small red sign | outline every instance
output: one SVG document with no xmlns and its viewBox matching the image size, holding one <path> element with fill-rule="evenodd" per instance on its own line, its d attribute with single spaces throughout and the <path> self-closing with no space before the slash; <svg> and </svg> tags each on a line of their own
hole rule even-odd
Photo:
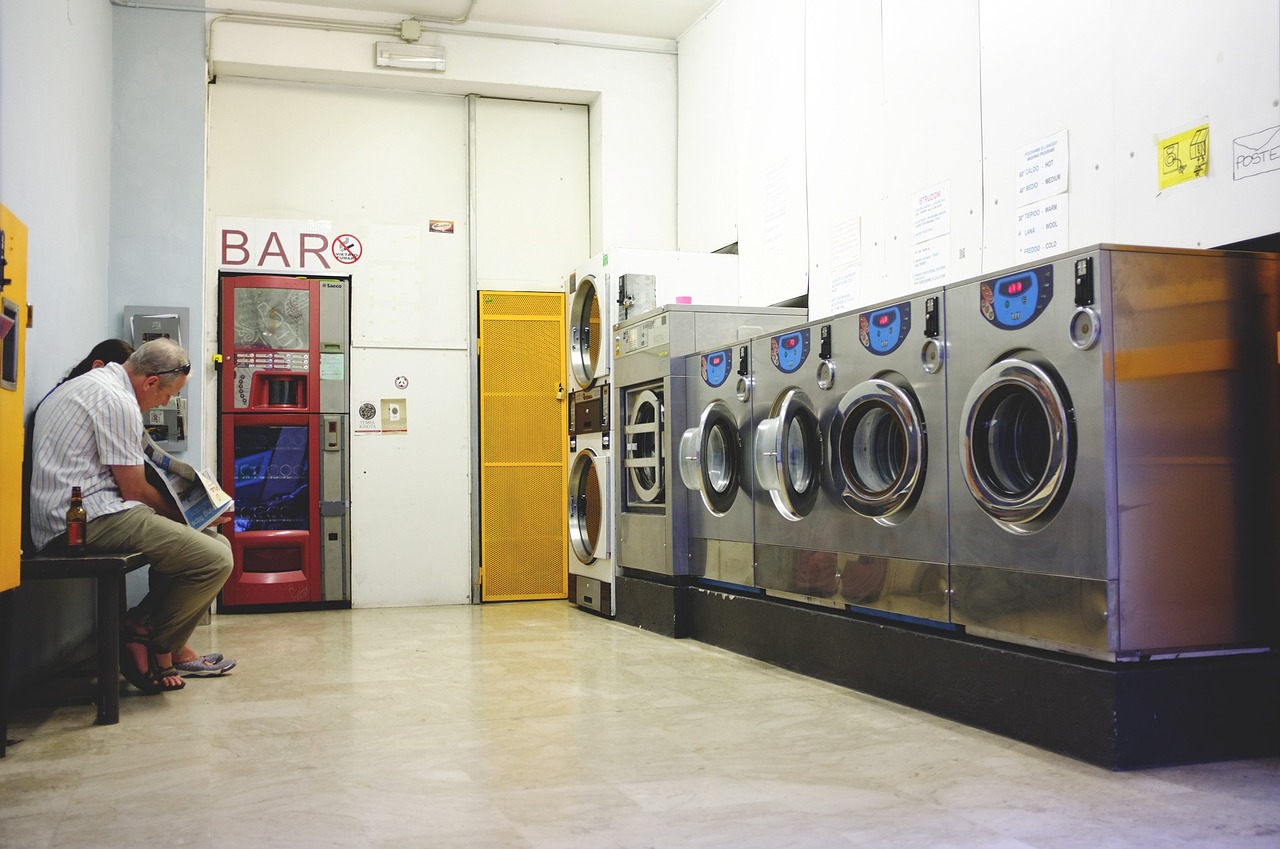
<svg viewBox="0 0 1280 849">
<path fill-rule="evenodd" d="M 345 264 L 355 263 L 360 257 L 362 253 L 362 244 L 354 235 L 344 234 L 335 238 L 332 243 L 332 252 L 336 260 Z"/>
</svg>

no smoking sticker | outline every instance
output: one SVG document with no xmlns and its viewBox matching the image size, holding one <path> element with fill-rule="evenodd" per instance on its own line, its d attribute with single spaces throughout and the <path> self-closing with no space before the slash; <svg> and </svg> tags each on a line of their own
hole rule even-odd
<svg viewBox="0 0 1280 849">
<path fill-rule="evenodd" d="M 335 259 L 341 263 L 348 264 L 356 262 L 362 254 L 362 244 L 354 235 L 344 234 L 335 238 L 332 243 L 332 252 Z"/>
</svg>

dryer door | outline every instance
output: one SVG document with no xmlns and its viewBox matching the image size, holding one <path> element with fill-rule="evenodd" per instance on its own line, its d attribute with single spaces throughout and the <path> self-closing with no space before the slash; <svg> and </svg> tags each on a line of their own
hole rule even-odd
<svg viewBox="0 0 1280 849">
<path fill-rule="evenodd" d="M 969 391 L 962 409 L 960 456 L 965 483 L 979 507 L 1010 530 L 1025 533 L 1034 532 L 1051 519 L 1070 485 L 1074 455 L 1074 423 L 1069 400 L 1049 367 L 1018 358 L 1010 358 L 996 363 L 983 372 Z"/>
<path fill-rule="evenodd" d="M 927 455 L 924 425 L 914 395 L 887 379 L 876 378 L 854 386 L 839 402 L 832 435 L 831 468 L 841 476 L 841 495 L 846 505 L 861 516 L 885 521 L 912 505 L 923 483 Z"/>
<path fill-rule="evenodd" d="M 665 487 L 662 443 L 663 413 L 661 390 L 647 389 L 627 393 L 626 420 L 624 424 L 625 450 L 624 461 L 629 482 L 627 497 L 627 505 L 641 505 L 662 506 Z"/>
<path fill-rule="evenodd" d="M 570 547 L 579 562 L 589 564 L 610 554 L 608 540 L 609 502 L 608 456 L 597 455 L 592 449 L 582 449 L 575 457 L 569 473 L 569 520 L 568 524 Z"/>
<path fill-rule="evenodd" d="M 601 371 L 602 357 L 602 345 L 607 343 L 604 332 L 600 294 L 594 277 L 588 276 L 578 283 L 572 302 L 569 315 L 569 358 L 571 375 L 579 388 L 589 387 Z"/>
<path fill-rule="evenodd" d="M 706 509 L 715 516 L 725 516 L 732 506 L 739 490 L 742 447 L 737 423 L 725 402 L 716 400 L 703 410 L 697 426 L 686 430 L 681 438 L 679 464 L 681 477 L 686 487 L 699 493 Z"/>
<path fill-rule="evenodd" d="M 819 422 L 811 401 L 804 392 L 792 387 L 781 394 L 772 405 L 769 416 L 756 427 L 754 459 L 757 478 L 761 486 L 768 490 L 775 507 L 783 517 L 796 522 L 808 515 L 816 504 L 820 488 L 822 456 Z"/>
</svg>

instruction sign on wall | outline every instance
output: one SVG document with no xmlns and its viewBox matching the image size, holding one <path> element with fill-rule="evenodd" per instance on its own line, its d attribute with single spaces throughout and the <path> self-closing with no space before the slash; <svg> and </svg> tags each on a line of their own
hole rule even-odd
<svg viewBox="0 0 1280 849">
<path fill-rule="evenodd" d="M 1209 125 L 1206 123 L 1196 127 L 1161 140 L 1158 144 L 1158 183 L 1161 190 L 1195 179 L 1207 176 L 1209 172 Z"/>
</svg>

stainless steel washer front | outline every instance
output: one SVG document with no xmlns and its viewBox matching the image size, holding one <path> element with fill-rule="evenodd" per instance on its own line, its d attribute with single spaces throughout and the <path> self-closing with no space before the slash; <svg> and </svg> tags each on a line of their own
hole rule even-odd
<svg viewBox="0 0 1280 849">
<path fill-rule="evenodd" d="M 1280 323 L 1280 258 L 1270 255 L 1097 246 L 953 285 L 947 289 L 951 442 L 950 511 L 953 619 L 972 633 L 1111 660 L 1243 650 L 1276 643 L 1276 628 L 1260 601 L 1273 593 L 1278 476 L 1274 445 L 1278 422 L 1276 344 Z"/>
<path fill-rule="evenodd" d="M 915 618 L 936 625 L 948 624 L 946 381 L 942 290 L 933 290 L 815 322 L 753 345 L 757 403 L 756 456 L 761 483 L 756 499 L 756 583 L 768 592 L 806 603 Z"/>
</svg>

